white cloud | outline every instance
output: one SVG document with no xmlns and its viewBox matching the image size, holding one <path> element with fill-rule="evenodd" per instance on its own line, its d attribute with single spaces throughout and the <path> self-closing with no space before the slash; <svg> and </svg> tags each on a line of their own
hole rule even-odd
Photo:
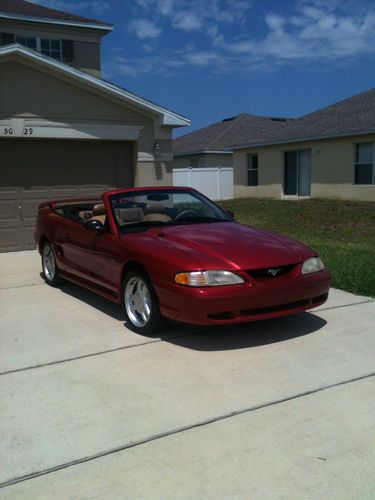
<svg viewBox="0 0 375 500">
<path fill-rule="evenodd" d="M 174 28 L 189 32 L 198 30 L 202 27 L 203 23 L 202 19 L 197 15 L 192 12 L 186 11 L 181 11 L 176 14 L 173 18 L 172 25 Z"/>
<path fill-rule="evenodd" d="M 177 2 L 176 0 L 136 0 L 135 3 L 146 11 L 153 11 L 155 15 L 159 13 L 164 16 L 168 16 L 172 13 Z"/>
<path fill-rule="evenodd" d="M 211 64 L 217 60 L 219 56 L 217 53 L 209 51 L 200 51 L 196 52 L 186 53 L 184 60 L 185 58 L 186 62 L 194 66 L 204 66 L 210 64 Z"/>
<path fill-rule="evenodd" d="M 138 19 L 132 21 L 129 26 L 128 30 L 132 33 L 136 34 L 137 37 L 143 40 L 146 39 L 150 39 L 157 38 L 161 33 L 161 28 L 157 26 L 154 22 L 150 21 L 147 19 Z"/>
<path fill-rule="evenodd" d="M 276 14 L 270 13 L 265 16 L 265 21 L 271 31 L 280 32 L 282 32 L 284 26 L 285 20 L 280 16 Z"/>
<path fill-rule="evenodd" d="M 152 13 L 154 19 L 181 32 L 178 46 L 185 46 L 185 50 L 158 46 L 158 56 L 153 58 L 145 51 L 137 58 L 117 61 L 120 70 L 131 76 L 150 73 L 168 76 L 186 73 L 193 68 L 206 68 L 210 74 L 223 74 L 234 71 L 245 75 L 255 71 L 268 71 L 292 64 L 312 68 L 327 68 L 335 64 L 349 63 L 354 58 L 367 56 L 374 57 L 375 29 L 375 7 L 365 0 L 358 5 L 354 0 L 295 0 L 294 7 L 288 10 L 288 15 L 277 11 L 263 13 L 263 25 L 255 31 L 248 28 L 262 22 L 262 18 L 256 17 L 250 9 L 250 2 L 243 0 L 208 0 L 204 1 L 192 0 L 136 0 L 138 6 L 149 20 Z M 205 36 L 194 37 L 190 36 L 193 31 Z M 189 45 L 186 45 L 187 35 L 189 33 Z M 153 24 L 153 28 L 160 29 L 157 24 Z"/>
<path fill-rule="evenodd" d="M 180 29 L 184 31 L 192 31 L 209 27 L 213 22 L 222 23 L 230 23 L 239 22 L 242 18 L 244 13 L 250 8 L 251 2 L 248 0 L 147 0 L 135 0 L 135 4 L 142 9 L 143 13 L 148 16 L 163 16 L 170 20 L 175 29 Z"/>
</svg>

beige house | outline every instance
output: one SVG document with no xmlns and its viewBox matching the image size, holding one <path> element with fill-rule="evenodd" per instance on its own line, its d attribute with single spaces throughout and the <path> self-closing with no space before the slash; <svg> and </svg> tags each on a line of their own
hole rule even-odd
<svg viewBox="0 0 375 500">
<path fill-rule="evenodd" d="M 292 198 L 298 197 L 331 198 L 350 200 L 375 201 L 374 161 L 375 141 L 375 133 L 356 136 L 309 140 L 304 141 L 242 148 L 234 151 L 234 191 L 236 197 L 259 197 Z"/>
<path fill-rule="evenodd" d="M 268 117 L 249 115 L 244 113 L 182 136 L 174 141 L 174 168 L 190 167 L 194 168 L 205 164 L 208 158 L 222 163 L 226 152 L 225 162 L 233 164 L 233 191 L 235 197 L 264 197 L 285 198 L 312 197 L 375 201 L 375 88 L 297 119 Z"/>
<path fill-rule="evenodd" d="M 237 197 L 253 196 L 258 197 L 312 197 L 375 201 L 375 88 L 289 122 L 286 127 L 263 134 L 257 133 L 244 142 L 233 147 L 234 157 L 234 192 Z"/>
<path fill-rule="evenodd" d="M 1 207 L 0 230 L 0 251 L 20 250 L 34 247 L 33 236 L 37 206 L 42 201 L 73 196 L 95 195 L 111 187 L 128 187 L 172 183 L 172 132 L 174 128 L 189 125 L 188 119 L 101 79 L 100 56 L 100 39 L 112 31 L 111 25 L 50 9 L 22 0 L 0 0 L 0 199 Z"/>
</svg>

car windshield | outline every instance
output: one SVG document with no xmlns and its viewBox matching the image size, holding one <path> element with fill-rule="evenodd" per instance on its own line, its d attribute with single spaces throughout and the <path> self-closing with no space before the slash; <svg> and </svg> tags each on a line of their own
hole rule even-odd
<svg viewBox="0 0 375 500">
<path fill-rule="evenodd" d="M 119 228 L 127 232 L 144 230 L 152 226 L 165 225 L 195 224 L 204 223 L 227 222 L 232 220 L 228 214 L 198 192 L 190 190 L 185 190 L 162 189 L 158 190 L 147 190 L 118 193 L 110 197 L 112 209 Z"/>
</svg>

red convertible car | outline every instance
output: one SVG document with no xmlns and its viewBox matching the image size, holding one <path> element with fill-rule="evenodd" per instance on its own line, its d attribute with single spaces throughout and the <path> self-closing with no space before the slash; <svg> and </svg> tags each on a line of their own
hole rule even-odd
<svg viewBox="0 0 375 500">
<path fill-rule="evenodd" d="M 127 324 L 135 331 L 150 334 L 159 331 L 167 319 L 199 325 L 231 324 L 287 315 L 319 306 L 327 300 L 331 276 L 314 251 L 289 237 L 237 223 L 232 216 L 194 189 L 178 187 L 155 187 L 114 190 L 104 193 L 100 199 L 70 199 L 42 203 L 39 208 L 35 237 L 42 259 L 42 267 L 46 282 L 56 287 L 62 278 L 71 281 L 115 302 L 122 304 Z"/>
</svg>

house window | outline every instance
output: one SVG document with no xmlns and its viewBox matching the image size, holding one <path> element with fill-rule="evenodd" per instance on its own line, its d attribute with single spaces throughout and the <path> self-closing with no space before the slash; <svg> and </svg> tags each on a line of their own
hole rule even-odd
<svg viewBox="0 0 375 500">
<path fill-rule="evenodd" d="M 37 50 L 37 39 L 34 37 L 21 36 L 17 35 L 15 39 L 16 43 L 18 43 L 32 49 Z"/>
<path fill-rule="evenodd" d="M 40 42 L 41 53 L 48 56 L 58 60 L 62 59 L 61 54 L 62 56 L 61 45 L 61 40 L 47 39 L 41 39 Z"/>
<path fill-rule="evenodd" d="M 247 161 L 248 181 L 248 186 L 258 186 L 258 154 L 248 154 L 247 157 Z"/>
<path fill-rule="evenodd" d="M 375 143 L 367 142 L 369 143 L 364 143 L 356 144 L 355 162 L 354 183 L 357 184 L 375 184 Z"/>
<path fill-rule="evenodd" d="M 32 49 L 42 53 L 43 54 L 58 60 L 62 61 L 62 44 L 61 40 L 55 39 L 48 39 L 44 38 L 32 37 L 21 35 L 16 35 L 15 39 L 16 43 L 18 43 Z"/>
</svg>

